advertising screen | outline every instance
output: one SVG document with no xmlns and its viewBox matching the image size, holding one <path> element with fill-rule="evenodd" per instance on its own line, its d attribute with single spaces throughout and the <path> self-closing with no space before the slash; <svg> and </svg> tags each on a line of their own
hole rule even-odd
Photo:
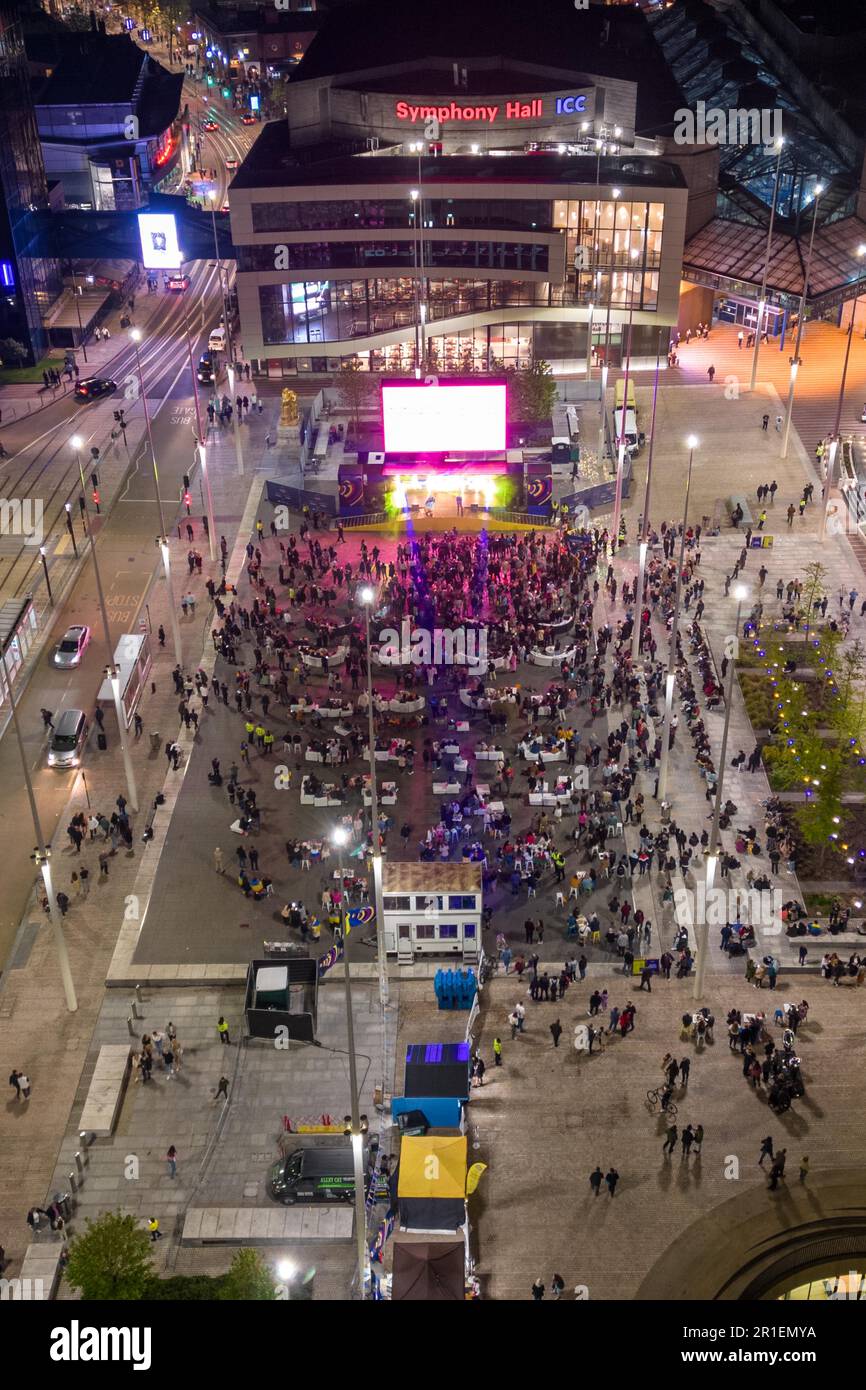
<svg viewBox="0 0 866 1390">
<path fill-rule="evenodd" d="M 182 259 L 178 243 L 175 215 L 171 214 L 139 214 L 138 218 L 143 264 L 146 269 L 159 270 L 173 270 L 181 268 Z"/>
<path fill-rule="evenodd" d="M 481 383 L 464 379 L 433 378 L 430 385 L 414 379 L 383 381 L 381 388 L 385 450 L 389 453 L 491 452 L 504 450 L 506 446 L 506 383 L 501 380 L 488 380 Z"/>
</svg>

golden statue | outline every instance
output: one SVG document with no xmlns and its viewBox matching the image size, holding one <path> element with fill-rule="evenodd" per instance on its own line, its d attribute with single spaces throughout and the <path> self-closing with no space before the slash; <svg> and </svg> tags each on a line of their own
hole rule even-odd
<svg viewBox="0 0 866 1390">
<path fill-rule="evenodd" d="M 299 422 L 297 395 L 289 388 L 283 388 L 281 395 L 281 406 L 280 425 L 293 425 Z"/>
</svg>

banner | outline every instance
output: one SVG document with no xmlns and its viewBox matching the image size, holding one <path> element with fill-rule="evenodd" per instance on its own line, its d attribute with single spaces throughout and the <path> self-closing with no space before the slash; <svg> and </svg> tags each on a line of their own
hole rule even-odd
<svg viewBox="0 0 866 1390">
<path fill-rule="evenodd" d="M 343 950 L 342 945 L 335 944 L 322 956 L 318 958 L 317 966 L 318 968 L 318 977 L 321 979 L 335 965 L 343 958 Z"/>
<path fill-rule="evenodd" d="M 375 908 L 371 905 L 366 905 L 349 909 L 346 916 L 346 928 L 347 934 L 353 928 L 371 925 L 375 919 Z"/>
<path fill-rule="evenodd" d="M 479 1162 L 472 1165 L 467 1174 L 466 1191 L 468 1196 L 474 1193 L 482 1176 L 487 1170 L 488 1165 Z"/>
</svg>

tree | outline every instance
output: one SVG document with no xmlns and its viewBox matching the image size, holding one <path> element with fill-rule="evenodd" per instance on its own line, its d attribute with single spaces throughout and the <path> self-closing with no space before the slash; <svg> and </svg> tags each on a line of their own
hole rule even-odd
<svg viewBox="0 0 866 1390">
<path fill-rule="evenodd" d="M 358 425 L 360 413 L 370 400 L 376 384 L 370 374 L 366 372 L 358 359 L 353 359 L 340 369 L 336 376 L 336 380 L 341 402 L 349 411 L 349 428 Z"/>
<path fill-rule="evenodd" d="M 824 565 L 819 562 L 812 562 L 805 568 L 803 587 L 800 599 L 805 608 L 806 618 L 805 632 L 808 637 L 813 609 L 824 598 L 826 591 L 826 580 L 828 571 Z"/>
<path fill-rule="evenodd" d="M 244 1248 L 236 1252 L 218 1295 L 221 1300 L 244 1301 L 272 1301 L 276 1299 L 276 1294 L 273 1276 L 258 1250 Z"/>
<path fill-rule="evenodd" d="M 18 340 L 11 338 L 2 338 L 0 342 L 0 364 L 4 364 L 9 360 L 19 365 L 28 355 L 28 348 Z"/>
<path fill-rule="evenodd" d="M 152 1275 L 151 1244 L 147 1231 L 140 1228 L 135 1217 L 117 1211 L 106 1213 L 96 1221 L 87 1220 L 87 1231 L 72 1241 L 66 1275 L 69 1284 L 80 1292 L 83 1299 L 98 1301 L 114 1300 L 129 1301 L 142 1299 Z"/>
<path fill-rule="evenodd" d="M 556 400 L 556 384 L 549 364 L 541 359 L 537 359 L 527 368 L 512 368 L 506 373 L 509 385 L 509 406 L 511 418 L 517 421 L 534 422 L 545 422 L 551 419 Z"/>
</svg>

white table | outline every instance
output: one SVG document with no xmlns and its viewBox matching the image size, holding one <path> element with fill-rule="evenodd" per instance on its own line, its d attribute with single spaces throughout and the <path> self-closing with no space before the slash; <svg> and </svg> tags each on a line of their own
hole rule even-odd
<svg viewBox="0 0 866 1390">
<path fill-rule="evenodd" d="M 559 667 L 564 660 L 572 664 L 575 658 L 577 649 L 574 647 L 560 652 L 549 652 L 536 649 L 531 650 L 528 658 L 530 663 L 542 667 Z"/>
<path fill-rule="evenodd" d="M 393 713 L 402 714 L 412 714 L 422 712 L 426 706 L 426 700 L 424 695 L 411 700 L 403 700 L 393 699 L 387 702 L 386 708 Z"/>
<path fill-rule="evenodd" d="M 540 760 L 543 764 L 565 761 L 568 757 L 564 742 L 554 750 L 542 750 L 537 753 L 532 752 L 529 744 L 524 740 L 518 747 L 524 754 L 527 760 L 536 761 Z"/>
<path fill-rule="evenodd" d="M 484 750 L 476 749 L 475 754 L 476 761 L 491 761 L 495 762 L 504 761 L 506 756 L 503 750 L 489 748 Z"/>
<path fill-rule="evenodd" d="M 455 782 L 433 782 L 433 791 L 434 795 L 442 795 L 459 794 L 460 790 L 459 784 Z"/>
</svg>

